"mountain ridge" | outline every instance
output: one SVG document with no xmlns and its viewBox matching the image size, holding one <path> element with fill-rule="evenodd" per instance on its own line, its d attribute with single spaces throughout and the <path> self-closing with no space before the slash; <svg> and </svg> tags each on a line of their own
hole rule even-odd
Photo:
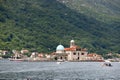
<svg viewBox="0 0 120 80">
<path fill-rule="evenodd" d="M 81 13 L 84 13 L 85 14 L 93 17 L 96 18 L 96 19 L 104 22 L 105 21 L 109 23 L 109 22 L 117 20 L 118 21 L 120 21 L 120 17 L 119 19 L 120 15 L 119 16 L 120 12 L 120 8 L 119 4 L 120 6 L 120 1 L 118 0 L 57 0 L 60 2 L 64 4 L 68 7 L 72 9 L 76 10 Z"/>
<path fill-rule="evenodd" d="M 106 53 L 110 51 L 117 52 L 118 54 L 119 50 L 119 40 L 117 40 L 118 35 L 119 35 L 116 30 L 116 29 L 112 32 L 113 28 L 109 28 L 106 26 L 112 26 L 97 20 L 92 17 L 79 13 L 69 8 L 55 0 L 34 0 L 36 1 L 28 0 L 10 0 L 12 1 L 6 0 L 2 0 L 5 2 L 0 3 L 1 4 L 0 8 L 0 12 L 2 12 L 0 17 L 0 35 L 0 49 L 11 49 L 9 50 L 16 49 L 23 49 L 21 48 L 29 49 L 32 51 L 46 52 L 50 52 L 55 51 L 56 46 L 61 42 L 65 47 L 69 46 L 69 42 L 72 38 L 76 41 L 77 45 L 79 45 L 84 48 L 88 48 L 90 52 L 96 52 L 102 54 Z M 118 27 L 115 27 L 119 29 L 119 24 Z M 110 35 L 108 34 L 113 33 Z"/>
</svg>

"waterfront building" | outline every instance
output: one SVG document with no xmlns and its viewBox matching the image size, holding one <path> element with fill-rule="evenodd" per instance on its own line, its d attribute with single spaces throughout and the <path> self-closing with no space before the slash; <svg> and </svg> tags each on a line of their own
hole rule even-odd
<svg viewBox="0 0 120 80">
<path fill-rule="evenodd" d="M 44 53 L 38 53 L 38 55 L 36 55 L 40 58 L 43 58 L 44 57 Z"/>
<path fill-rule="evenodd" d="M 86 57 L 88 53 L 86 48 L 83 48 L 85 49 L 78 47 L 80 46 L 75 45 L 75 41 L 73 40 L 71 40 L 70 43 L 70 47 L 69 48 L 65 48 L 65 51 L 68 55 L 68 60 L 71 61 L 77 61 L 86 60 Z"/>
<path fill-rule="evenodd" d="M 9 53 L 7 50 L 0 50 L 0 55 L 5 55 Z"/>
<path fill-rule="evenodd" d="M 15 50 L 11 51 L 13 52 L 13 54 L 12 58 L 14 59 L 18 59 L 22 58 L 23 55 L 22 54 L 21 55 L 19 51 Z"/>
<path fill-rule="evenodd" d="M 36 52 L 32 52 L 31 56 L 30 57 L 30 58 L 34 58 L 38 57 L 38 53 Z"/>
<path fill-rule="evenodd" d="M 95 53 L 91 53 L 87 55 L 86 60 L 93 61 L 103 61 L 104 59 L 102 56 Z"/>
<path fill-rule="evenodd" d="M 64 48 L 64 46 L 60 44 L 60 45 L 57 46 L 56 51 L 54 54 L 54 58 L 57 60 L 62 60 L 75 61 L 79 61 L 86 60 L 87 55 L 88 53 L 86 48 L 83 48 L 85 49 L 78 47 L 80 46 L 75 45 L 75 41 L 73 40 L 71 40 L 70 43 L 70 47 Z"/>
<path fill-rule="evenodd" d="M 22 54 L 29 53 L 29 50 L 25 49 L 23 49 L 20 51 Z"/>
<path fill-rule="evenodd" d="M 60 44 L 60 45 L 57 46 L 56 51 L 54 57 L 55 55 L 55 60 L 67 60 L 67 55 L 64 49 L 64 46 Z"/>
</svg>

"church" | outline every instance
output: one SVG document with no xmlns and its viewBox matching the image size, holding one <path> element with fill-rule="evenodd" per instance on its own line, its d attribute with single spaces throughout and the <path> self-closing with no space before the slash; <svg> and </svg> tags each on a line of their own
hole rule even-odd
<svg viewBox="0 0 120 80">
<path fill-rule="evenodd" d="M 87 55 L 88 53 L 86 48 L 83 49 L 76 45 L 75 46 L 75 42 L 76 41 L 72 40 L 70 42 L 70 47 L 65 48 L 64 46 L 60 44 L 60 45 L 57 46 L 56 51 L 54 55 L 54 58 L 57 60 L 62 60 L 65 61 L 63 60 L 68 61 L 81 61 L 86 60 Z"/>
</svg>

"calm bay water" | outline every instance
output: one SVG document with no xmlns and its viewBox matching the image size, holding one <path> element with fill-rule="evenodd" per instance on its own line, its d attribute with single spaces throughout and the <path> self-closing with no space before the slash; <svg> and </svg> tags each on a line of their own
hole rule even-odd
<svg viewBox="0 0 120 80">
<path fill-rule="evenodd" d="M 61 64 L 56 64 L 56 62 L 21 62 L 5 60 L 0 60 L 0 80 L 120 80 L 120 63 L 116 62 L 112 63 L 113 67 L 108 67 L 102 66 L 102 62 L 64 62 Z"/>
</svg>

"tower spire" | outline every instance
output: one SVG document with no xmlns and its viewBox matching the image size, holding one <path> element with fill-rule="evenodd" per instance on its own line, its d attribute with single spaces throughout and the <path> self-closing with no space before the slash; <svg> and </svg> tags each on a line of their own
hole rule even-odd
<svg viewBox="0 0 120 80">
<path fill-rule="evenodd" d="M 75 41 L 72 39 L 70 42 L 70 47 L 76 46 L 75 45 Z"/>
</svg>

